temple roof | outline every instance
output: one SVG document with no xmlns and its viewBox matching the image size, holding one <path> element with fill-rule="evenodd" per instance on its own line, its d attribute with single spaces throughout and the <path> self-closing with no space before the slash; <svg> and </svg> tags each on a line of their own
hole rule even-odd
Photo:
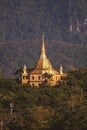
<svg viewBox="0 0 87 130">
<path fill-rule="evenodd" d="M 39 60 L 37 61 L 35 69 L 30 73 L 33 74 L 39 74 L 46 73 L 44 72 L 51 73 L 49 72 L 59 74 L 59 72 L 58 72 L 52 67 L 51 63 L 47 57 L 46 54 L 44 42 L 44 33 L 42 36 L 42 43 L 41 54 Z"/>
</svg>

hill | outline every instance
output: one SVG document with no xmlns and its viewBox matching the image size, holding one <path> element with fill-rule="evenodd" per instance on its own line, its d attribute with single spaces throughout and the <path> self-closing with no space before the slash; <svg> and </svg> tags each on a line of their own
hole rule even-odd
<svg viewBox="0 0 87 130">
<path fill-rule="evenodd" d="M 67 1 L 61 0 L 49 0 L 51 1 L 46 0 L 42 1 L 43 0 L 38 0 L 38 2 L 35 0 L 25 0 L 27 1 L 21 0 L 1 0 L 0 3 L 0 57 L 0 68 L 6 77 L 12 76 L 16 69 L 23 67 L 24 62 L 28 67 L 34 66 L 36 61 L 39 56 L 40 50 L 39 51 L 41 40 L 41 36 L 44 31 L 46 41 L 46 45 L 48 58 L 52 61 L 53 65 L 57 70 L 60 64 L 62 64 L 67 71 L 68 66 L 73 66 L 77 67 L 83 66 L 87 64 L 87 55 L 86 51 L 87 47 L 87 32 L 86 34 L 87 26 L 87 20 L 86 22 L 87 14 L 87 1 L 80 0 L 74 1 L 76 0 L 65 0 Z M 72 26 L 72 30 L 70 30 L 70 26 Z"/>
<path fill-rule="evenodd" d="M 13 42 L 4 43 L 0 44 L 0 68 L 6 77 L 13 76 L 16 70 L 19 68 L 23 67 L 24 64 L 28 65 L 27 66 L 27 67 L 32 68 L 35 66 L 36 62 L 38 59 L 40 55 L 41 43 L 41 42 L 42 41 L 38 40 L 36 41 L 35 41 Z M 45 41 L 46 51 L 48 57 L 52 63 L 53 66 L 58 70 L 61 63 L 63 65 L 64 69 L 64 71 L 68 70 L 69 68 L 74 66 L 76 68 L 81 67 L 85 65 L 86 65 L 87 61 L 87 45 L 85 44 L 79 44 L 67 43 L 53 40 L 51 41 Z"/>
<path fill-rule="evenodd" d="M 87 67 L 79 69 L 77 69 L 68 73 L 66 79 L 59 83 L 59 86 L 51 87 L 43 84 L 43 85 L 38 88 L 34 86 L 34 87 L 23 85 L 25 86 L 21 86 L 21 84 L 17 84 L 14 79 L 7 79 L 3 77 L 0 72 L 0 118 L 2 125 L 0 126 L 4 128 L 2 129 L 17 130 L 42 130 L 59 130 L 57 129 L 66 130 L 64 129 L 69 130 L 69 129 L 76 130 L 86 130 L 87 128 Z"/>
</svg>

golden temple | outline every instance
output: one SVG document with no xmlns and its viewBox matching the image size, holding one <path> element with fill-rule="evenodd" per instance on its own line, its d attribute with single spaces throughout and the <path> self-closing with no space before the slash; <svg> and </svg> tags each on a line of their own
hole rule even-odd
<svg viewBox="0 0 87 130">
<path fill-rule="evenodd" d="M 46 54 L 44 42 L 44 35 L 42 35 L 42 43 L 41 54 L 39 59 L 36 64 L 36 66 L 31 72 L 27 72 L 27 68 L 25 64 L 23 70 L 23 71 L 21 75 L 21 81 L 22 85 L 25 84 L 29 84 L 31 86 L 38 86 L 36 87 L 43 85 L 41 84 L 46 83 L 51 86 L 57 86 L 59 81 L 61 81 L 61 77 L 64 77 L 65 74 L 63 74 L 63 69 L 61 65 L 60 68 L 59 72 L 57 71 L 53 68 L 51 63 L 47 57 Z"/>
</svg>

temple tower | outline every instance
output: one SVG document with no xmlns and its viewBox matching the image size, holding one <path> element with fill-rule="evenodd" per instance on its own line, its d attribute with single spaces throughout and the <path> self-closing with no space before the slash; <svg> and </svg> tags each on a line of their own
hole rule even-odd
<svg viewBox="0 0 87 130">
<path fill-rule="evenodd" d="M 61 77 L 64 76 L 63 71 L 63 69 L 61 65 L 60 68 L 59 72 L 55 70 L 52 66 L 51 62 L 49 60 L 46 55 L 45 45 L 44 38 L 44 33 L 42 36 L 42 42 L 41 53 L 39 58 L 34 69 L 30 72 L 27 72 L 27 68 L 25 64 L 24 66 L 22 76 L 22 84 L 29 84 L 31 86 L 41 86 L 41 84 L 45 82 L 46 79 L 47 81 L 47 82 L 50 86 L 54 86 L 58 85 L 58 82 L 61 81 Z M 49 77 L 44 77 L 47 76 Z"/>
</svg>

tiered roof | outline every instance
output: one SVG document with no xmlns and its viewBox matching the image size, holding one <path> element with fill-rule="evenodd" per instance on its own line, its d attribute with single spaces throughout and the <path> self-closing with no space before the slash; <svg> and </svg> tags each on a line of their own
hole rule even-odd
<svg viewBox="0 0 87 130">
<path fill-rule="evenodd" d="M 53 74 L 59 74 L 59 72 L 58 72 L 52 67 L 51 63 L 47 57 L 46 54 L 44 42 L 44 33 L 42 36 L 42 43 L 41 54 L 39 60 L 38 59 L 35 69 L 30 73 L 33 74 L 42 74 L 46 73 Z"/>
</svg>

